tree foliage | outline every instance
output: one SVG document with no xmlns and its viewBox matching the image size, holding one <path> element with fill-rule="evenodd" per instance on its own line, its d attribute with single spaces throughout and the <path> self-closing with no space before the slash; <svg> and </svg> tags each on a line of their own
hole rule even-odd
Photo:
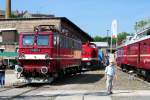
<svg viewBox="0 0 150 100">
<path fill-rule="evenodd" d="M 126 36 L 130 35 L 130 34 L 126 32 L 121 32 L 123 33 L 119 33 L 117 36 L 117 38 L 112 38 L 112 44 L 116 44 L 116 41 L 121 41 L 125 39 L 126 37 Z M 94 42 L 108 42 L 110 45 L 111 41 L 111 37 L 110 36 L 108 37 L 95 36 L 94 38 Z"/>
<path fill-rule="evenodd" d="M 130 34 L 126 32 L 121 32 L 123 33 L 120 33 L 117 35 L 118 41 L 122 41 L 122 40 L 126 39 L 127 36 L 130 35 Z"/>
<path fill-rule="evenodd" d="M 150 24 L 150 19 L 143 19 L 145 20 L 141 20 L 135 23 L 134 28 L 136 31 L 139 30 L 143 29 L 143 28 L 149 24 Z"/>
</svg>

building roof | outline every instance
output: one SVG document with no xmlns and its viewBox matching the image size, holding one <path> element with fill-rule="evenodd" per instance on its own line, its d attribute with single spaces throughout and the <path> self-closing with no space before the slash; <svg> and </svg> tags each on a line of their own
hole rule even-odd
<svg viewBox="0 0 150 100">
<path fill-rule="evenodd" d="M 97 44 L 95 45 L 99 48 L 108 48 L 109 47 L 108 42 L 91 42 L 95 44 Z"/>
<path fill-rule="evenodd" d="M 49 18 L 56 17 L 54 15 L 46 14 L 37 14 L 39 13 L 35 14 L 29 13 L 26 11 L 23 15 L 22 13 L 22 17 L 25 18 Z"/>
<path fill-rule="evenodd" d="M 81 36 L 82 40 L 85 40 L 83 42 L 89 41 L 93 41 L 93 39 L 89 34 L 85 32 L 72 22 L 68 19 L 65 17 L 53 17 L 51 18 L 21 18 L 13 19 L 15 18 L 5 19 L 0 19 L 0 21 L 15 21 L 13 20 L 17 21 L 16 20 L 22 21 L 27 20 L 40 20 L 53 19 L 57 19 L 63 21 L 61 22 L 65 22 L 72 26 L 72 27 L 80 33 L 83 35 L 81 35 L 82 37 Z"/>
<path fill-rule="evenodd" d="M 83 37 L 88 41 L 83 41 L 85 42 L 89 41 L 93 41 L 93 39 L 89 34 L 85 32 L 72 22 L 68 19 L 65 17 L 56 17 L 60 19 L 61 19 L 61 20 L 66 22 L 71 25 L 77 30 L 82 33 L 83 33 Z"/>
<path fill-rule="evenodd" d="M 0 15 L 5 15 L 5 11 L 4 10 L 0 10 Z"/>
</svg>

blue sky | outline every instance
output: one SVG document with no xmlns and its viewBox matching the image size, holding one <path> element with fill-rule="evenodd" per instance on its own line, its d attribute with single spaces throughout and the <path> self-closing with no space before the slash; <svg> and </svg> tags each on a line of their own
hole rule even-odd
<svg viewBox="0 0 150 100">
<path fill-rule="evenodd" d="M 118 21 L 118 32 L 130 32 L 130 33 L 134 32 L 134 27 L 135 22 L 141 19 L 147 18 L 150 17 L 149 8 L 150 10 L 150 0 L 12 0 L 12 10 L 16 10 L 18 9 L 19 11 L 26 10 L 33 13 L 39 13 L 54 14 L 55 16 L 62 17 L 66 17 L 72 21 L 78 26 L 86 32 L 93 36 L 99 35 L 100 36 L 106 36 L 106 30 L 111 30 L 111 23 L 114 18 Z M 5 9 L 5 0 L 0 0 L 0 9 Z"/>
</svg>

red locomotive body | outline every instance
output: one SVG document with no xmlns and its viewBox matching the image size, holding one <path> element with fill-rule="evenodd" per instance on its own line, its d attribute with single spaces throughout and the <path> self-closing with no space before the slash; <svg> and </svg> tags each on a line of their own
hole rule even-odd
<svg viewBox="0 0 150 100">
<path fill-rule="evenodd" d="M 118 47 L 117 52 L 117 61 L 118 65 L 120 65 L 122 69 L 129 70 L 134 70 L 139 74 L 143 75 L 144 76 L 148 79 L 150 79 L 150 28 L 148 28 L 144 30 L 143 31 L 138 33 L 133 37 L 129 39 L 124 43 L 120 46 Z"/>
<path fill-rule="evenodd" d="M 49 29 L 43 29 L 42 26 L 39 26 L 37 30 L 39 31 L 37 31 L 26 33 L 20 33 L 19 38 L 19 55 L 18 60 L 20 64 L 19 64 L 17 69 L 18 73 L 21 73 L 21 77 L 22 76 L 27 80 L 30 82 L 33 82 L 39 80 L 43 82 L 48 82 L 50 81 L 52 77 L 56 77 L 56 76 L 65 74 L 66 73 L 74 73 L 80 70 L 81 64 L 81 48 L 82 44 L 80 40 L 72 35 L 70 36 L 60 32 L 53 28 L 55 27 L 49 28 L 52 26 L 48 26 Z M 46 27 L 44 24 L 44 28 Z"/>
<path fill-rule="evenodd" d="M 87 43 L 83 43 L 82 46 L 82 65 L 85 67 L 89 67 L 90 68 L 94 66 L 97 66 L 97 68 L 99 63 L 98 62 L 98 47 L 97 49 L 96 44 L 88 42 Z"/>
</svg>

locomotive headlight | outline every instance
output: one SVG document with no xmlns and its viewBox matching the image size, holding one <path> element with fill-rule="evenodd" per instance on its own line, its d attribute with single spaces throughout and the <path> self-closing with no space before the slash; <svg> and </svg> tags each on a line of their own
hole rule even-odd
<svg viewBox="0 0 150 100">
<path fill-rule="evenodd" d="M 92 64 L 89 62 L 87 62 L 87 65 L 90 66 Z"/>
<path fill-rule="evenodd" d="M 46 74 L 48 72 L 48 68 L 46 67 L 42 67 L 41 69 L 41 73 L 44 74 Z"/>
<path fill-rule="evenodd" d="M 47 52 L 45 55 L 45 59 L 49 59 L 50 58 Z"/>
<path fill-rule="evenodd" d="M 21 66 L 17 65 L 16 64 L 15 69 L 17 73 L 22 73 L 23 72 L 23 68 Z"/>
</svg>

